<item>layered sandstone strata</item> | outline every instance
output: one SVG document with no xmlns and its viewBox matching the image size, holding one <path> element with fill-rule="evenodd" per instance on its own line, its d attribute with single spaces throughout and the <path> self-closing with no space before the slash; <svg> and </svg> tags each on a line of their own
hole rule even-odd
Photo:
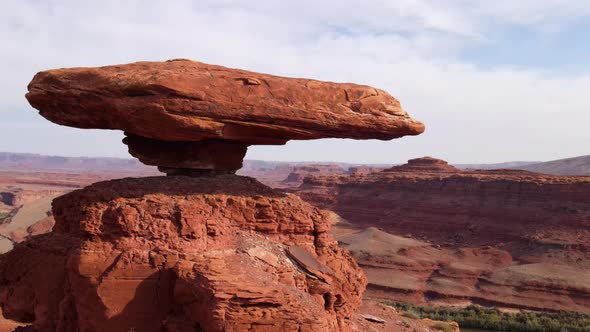
<svg viewBox="0 0 590 332">
<path fill-rule="evenodd" d="M 304 178 L 309 175 L 326 175 L 345 174 L 346 171 L 341 167 L 337 165 L 331 165 L 314 165 L 296 166 L 291 169 L 291 171 L 283 181 L 285 183 L 291 186 L 295 186 L 301 184 Z"/>
<path fill-rule="evenodd" d="M 342 250 L 328 233 L 330 227 L 328 215 L 292 195 L 280 194 L 250 178 L 228 175 L 215 177 L 152 177 L 101 182 L 65 195 L 54 200 L 55 226 L 53 232 L 16 246 L 14 250 L 0 258 L 0 299 L 5 317 L 18 321 L 31 323 L 39 331 L 236 331 L 324 331 L 347 330 L 353 313 L 360 303 L 366 279 L 351 257 Z"/>
<path fill-rule="evenodd" d="M 406 164 L 402 165 L 394 166 L 390 168 L 383 170 L 385 172 L 425 172 L 423 173 L 433 172 L 437 173 L 442 172 L 459 172 L 459 169 L 451 165 L 447 162 L 443 160 L 430 157 L 422 157 L 420 158 L 410 159 Z"/>
<path fill-rule="evenodd" d="M 453 301 L 462 304 L 473 302 L 483 304 L 542 310 L 566 310 L 590 313 L 590 206 L 590 178 L 554 176 L 514 170 L 458 171 L 442 161 L 420 158 L 405 165 L 392 168 L 383 172 L 364 175 L 307 177 L 295 193 L 317 206 L 335 211 L 345 221 L 336 227 L 337 239 L 351 251 L 368 276 L 370 294 L 380 297 L 418 302 L 433 300 Z"/>
</svg>

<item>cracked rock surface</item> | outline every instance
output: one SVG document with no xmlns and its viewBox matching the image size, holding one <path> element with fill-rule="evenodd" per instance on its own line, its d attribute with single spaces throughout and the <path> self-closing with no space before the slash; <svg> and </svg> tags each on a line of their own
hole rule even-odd
<svg viewBox="0 0 590 332">
<path fill-rule="evenodd" d="M 330 225 L 327 213 L 311 206 L 294 195 L 279 193 L 250 178 L 231 175 L 221 175 L 213 177 L 153 177 L 100 182 L 55 199 L 53 207 L 56 223 L 53 232 L 22 243 L 0 258 L 0 299 L 5 317 L 30 324 L 39 331 L 347 331 L 366 285 L 365 276 L 349 254 L 340 248 L 328 232 Z"/>
<path fill-rule="evenodd" d="M 241 142 L 247 144 L 282 144 L 291 139 L 348 138 L 361 139 L 390 139 L 423 133 L 424 125 L 410 117 L 401 107 L 399 101 L 384 91 L 372 87 L 348 83 L 337 83 L 295 78 L 288 78 L 213 65 L 187 60 L 171 60 L 164 62 L 141 62 L 92 68 L 75 68 L 50 70 L 38 73 L 28 85 L 27 99 L 46 119 L 59 124 L 81 128 L 118 129 L 133 135 L 165 141 L 196 141 L 208 139 L 221 139 Z"/>
<path fill-rule="evenodd" d="M 217 173 L 233 173 L 240 168 L 248 145 L 281 145 L 290 140 L 305 140 L 325 138 L 377 139 L 388 140 L 408 135 L 416 135 L 424 132 L 424 125 L 410 117 L 401 107 L 399 101 L 384 91 L 372 87 L 348 83 L 335 83 L 308 79 L 288 78 L 207 64 L 188 60 L 171 60 L 164 62 L 141 62 L 92 68 L 74 68 L 50 70 L 38 73 L 29 84 L 26 96 L 29 102 L 42 116 L 55 123 L 72 127 L 122 130 L 128 136 L 125 140 L 131 154 L 147 164 L 159 166 L 162 171 L 168 174 L 195 175 Z"/>
</svg>

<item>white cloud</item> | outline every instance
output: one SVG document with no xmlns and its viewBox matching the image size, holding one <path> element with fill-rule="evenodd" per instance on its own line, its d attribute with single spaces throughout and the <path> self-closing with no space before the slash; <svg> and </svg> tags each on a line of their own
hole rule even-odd
<svg viewBox="0 0 590 332">
<path fill-rule="evenodd" d="M 456 56 L 466 46 L 483 42 L 492 29 L 514 24 L 544 31 L 550 26 L 556 31 L 589 14 L 585 1 L 468 1 L 382 0 L 360 1 L 341 0 L 257 1 L 100 1 L 24 1 L 8 0 L 0 3 L 0 38 L 3 42 L 0 84 L 0 112 L 6 120 L 17 116 L 15 112 L 32 112 L 23 97 L 28 82 L 37 71 L 49 68 L 120 63 L 142 60 L 161 60 L 181 57 L 282 75 L 364 83 L 383 88 L 399 98 L 410 113 L 427 124 L 428 131 L 421 137 L 385 143 L 346 143 L 364 146 L 363 155 L 351 156 L 337 149 L 320 153 L 326 143 L 294 143 L 286 147 L 254 149 L 250 156 L 269 159 L 320 159 L 397 161 L 423 154 L 439 155 L 457 161 L 499 161 L 511 159 L 549 159 L 587 153 L 590 134 L 584 132 L 572 133 L 580 121 L 590 122 L 589 103 L 584 97 L 590 82 L 590 76 L 584 73 L 558 77 L 541 69 L 493 68 L 483 69 L 475 63 L 466 63 Z M 92 151 L 71 144 L 91 144 L 98 136 L 56 127 L 45 132 L 44 150 L 54 148 L 53 154 L 84 151 L 103 154 L 106 149 Z M 38 149 L 32 138 L 14 122 L 13 129 L 0 132 L 0 150 Z M 56 137 L 52 146 L 48 141 L 58 128 L 79 140 L 60 140 Z M 115 135 L 109 134 L 109 144 L 116 153 L 124 154 L 124 148 L 113 144 Z M 396 155 L 389 156 L 379 152 L 385 146 L 395 147 Z M 20 140 L 6 140 L 6 135 L 18 135 L 20 131 L 23 136 Z M 486 155 L 477 155 L 476 146 L 486 146 Z M 544 132 L 551 133 L 550 138 L 538 134 Z M 534 142 L 521 137 L 536 137 Z M 568 117 L 577 119 L 573 126 Z"/>
</svg>

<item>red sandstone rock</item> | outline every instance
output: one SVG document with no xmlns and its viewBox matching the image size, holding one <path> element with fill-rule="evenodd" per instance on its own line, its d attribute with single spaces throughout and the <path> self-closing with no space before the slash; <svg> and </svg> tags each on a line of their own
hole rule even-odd
<svg viewBox="0 0 590 332">
<path fill-rule="evenodd" d="M 386 172 L 457 172 L 461 171 L 457 168 L 448 164 L 446 161 L 430 157 L 424 157 L 408 160 L 407 164 L 392 167 L 384 170 Z"/>
<path fill-rule="evenodd" d="M 352 258 L 340 248 L 328 232 L 330 227 L 328 214 L 309 205 L 293 195 L 276 192 L 252 179 L 230 175 L 213 177 L 159 177 L 116 180 L 98 183 L 55 199 L 53 209 L 56 222 L 52 233 L 33 238 L 0 257 L 0 301 L 5 317 L 18 321 L 31 323 L 40 331 L 244 331 L 346 331 L 361 300 L 366 279 Z M 298 260 L 287 254 L 296 248 Z"/>
<path fill-rule="evenodd" d="M 334 164 L 324 164 L 320 165 L 313 165 L 295 166 L 291 168 L 291 172 L 287 176 L 282 182 L 284 184 L 292 187 L 300 185 L 305 177 L 309 175 L 327 175 L 344 174 L 346 173 L 344 169 L 338 165 Z"/>
<path fill-rule="evenodd" d="M 292 172 L 288 174 L 288 176 L 281 182 L 286 183 L 290 183 L 301 184 L 306 175 L 301 173 Z"/>
<path fill-rule="evenodd" d="M 360 175 L 383 171 L 385 169 L 384 167 L 364 166 L 352 166 L 354 167 L 349 167 L 347 174 L 353 174 Z"/>
<path fill-rule="evenodd" d="M 220 140 L 208 140 L 193 142 L 169 142 L 161 141 L 134 136 L 125 137 L 123 142 L 128 145 L 130 154 L 138 159 L 143 163 L 147 165 L 154 165 L 159 167 L 161 171 L 165 171 L 169 169 L 195 169 L 222 172 L 234 172 L 242 167 L 242 162 L 247 150 L 247 145 L 235 142 Z"/>
<path fill-rule="evenodd" d="M 212 65 L 186 60 L 173 60 L 164 62 L 143 62 L 94 68 L 57 69 L 38 73 L 28 86 L 27 100 L 46 118 L 58 124 L 81 128 L 116 129 L 123 130 L 130 138 L 126 140 L 130 153 L 149 165 L 156 165 L 169 174 L 190 174 L 207 172 L 232 172 L 241 167 L 241 161 L 249 144 L 283 144 L 292 139 L 344 138 L 388 140 L 408 135 L 416 135 L 424 132 L 424 125 L 408 116 L 397 100 L 384 91 L 370 87 L 347 83 L 335 83 L 304 79 L 287 78 Z M 189 143 L 206 140 L 206 143 Z"/>
<path fill-rule="evenodd" d="M 376 299 L 369 299 L 365 298 L 360 309 L 361 314 L 357 317 L 352 331 L 365 332 L 393 332 L 441 331 L 438 327 L 441 322 L 435 321 L 428 319 L 414 319 L 407 317 L 404 313 L 389 306 L 384 305 L 382 300 Z M 454 322 L 445 322 L 453 332 L 460 332 L 458 324 Z M 369 321 L 376 317 L 378 321 Z"/>
<path fill-rule="evenodd" d="M 81 128 L 118 129 L 133 135 L 165 141 L 195 141 L 207 139 L 222 139 L 242 142 L 246 144 L 282 144 L 291 139 L 345 138 L 366 139 L 392 139 L 407 135 L 416 135 L 424 132 L 424 125 L 408 116 L 397 100 L 384 91 L 367 86 L 345 83 L 335 83 L 304 79 L 287 78 L 212 65 L 188 60 L 172 60 L 164 62 L 143 62 L 94 68 L 57 69 L 38 73 L 28 87 L 27 100 L 46 118 L 59 124 Z"/>
<path fill-rule="evenodd" d="M 47 233 L 51 231 L 55 223 L 53 216 L 49 216 L 47 217 L 42 219 L 36 222 L 32 225 L 27 228 L 27 234 L 28 238 L 39 235 Z"/>
<path fill-rule="evenodd" d="M 422 302 L 433 298 L 463 304 L 473 301 L 509 307 L 576 311 L 590 313 L 590 258 L 590 177 L 574 177 L 552 176 L 516 170 L 467 171 L 446 171 L 445 163 L 429 160 L 426 166 L 402 166 L 393 171 L 351 176 L 320 176 L 306 177 L 303 184 L 293 191 L 312 204 L 336 212 L 345 222 L 336 225 L 337 239 L 352 252 L 370 280 L 366 295 L 403 301 Z"/>
</svg>

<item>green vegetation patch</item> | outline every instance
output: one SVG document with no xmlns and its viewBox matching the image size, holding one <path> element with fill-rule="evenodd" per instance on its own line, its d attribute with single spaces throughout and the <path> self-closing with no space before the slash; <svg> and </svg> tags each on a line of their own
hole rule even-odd
<svg viewBox="0 0 590 332">
<path fill-rule="evenodd" d="M 454 330 L 449 324 L 443 323 L 436 323 L 436 324 L 432 326 L 434 328 L 444 332 L 453 332 Z"/>
<path fill-rule="evenodd" d="M 8 214 L 10 213 L 5 212 L 0 212 L 0 222 L 1 222 L 10 215 Z"/>
<path fill-rule="evenodd" d="M 459 308 L 436 306 L 419 306 L 408 303 L 390 302 L 384 303 L 404 312 L 404 316 L 416 316 L 419 318 L 428 318 L 440 321 L 456 321 L 461 327 L 505 331 L 544 332 L 590 332 L 590 315 L 571 312 L 546 313 L 532 312 L 506 313 L 493 308 L 487 308 L 476 306 L 470 306 L 463 308 Z M 442 327 L 438 329 L 445 331 Z"/>
</svg>

